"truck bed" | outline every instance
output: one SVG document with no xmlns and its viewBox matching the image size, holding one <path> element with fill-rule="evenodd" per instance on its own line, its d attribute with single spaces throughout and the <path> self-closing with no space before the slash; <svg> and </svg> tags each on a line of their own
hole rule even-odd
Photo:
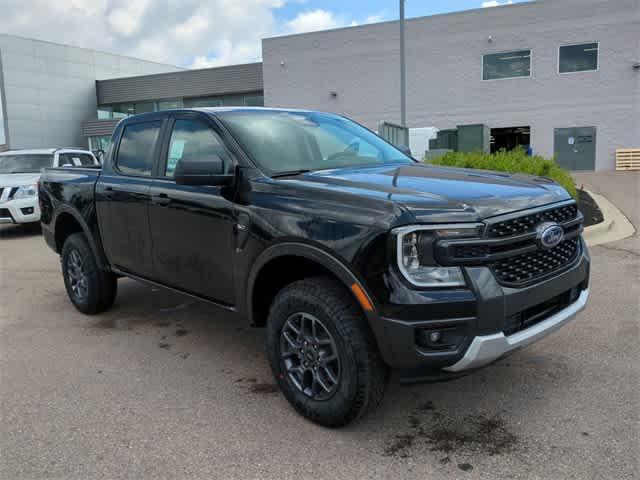
<svg viewBox="0 0 640 480">
<path fill-rule="evenodd" d="M 41 212 L 41 222 L 44 236 L 46 241 L 54 250 L 58 251 L 60 246 L 56 245 L 54 236 L 55 224 L 59 217 L 64 214 L 74 216 L 76 220 L 86 226 L 97 225 L 94 195 L 96 184 L 101 173 L 101 167 L 69 167 L 48 168 L 44 170 L 39 183 L 39 200 Z"/>
</svg>

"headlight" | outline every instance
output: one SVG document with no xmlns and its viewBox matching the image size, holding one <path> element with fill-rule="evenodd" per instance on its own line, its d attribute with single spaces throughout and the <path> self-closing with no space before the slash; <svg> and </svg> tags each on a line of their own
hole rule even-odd
<svg viewBox="0 0 640 480">
<path fill-rule="evenodd" d="M 37 188 L 37 184 L 32 184 L 34 185 L 20 186 L 14 195 L 12 199 L 19 199 L 32 197 L 37 196 L 38 192 Z"/>
<path fill-rule="evenodd" d="M 398 267 L 407 280 L 416 286 L 425 287 L 456 287 L 465 285 L 464 277 L 460 267 L 444 267 L 438 265 L 434 255 L 434 246 L 436 241 L 441 238 L 454 238 L 481 237 L 483 224 L 466 224 L 458 226 L 454 225 L 432 226 L 404 227 L 395 231 L 397 236 L 397 255 Z"/>
</svg>

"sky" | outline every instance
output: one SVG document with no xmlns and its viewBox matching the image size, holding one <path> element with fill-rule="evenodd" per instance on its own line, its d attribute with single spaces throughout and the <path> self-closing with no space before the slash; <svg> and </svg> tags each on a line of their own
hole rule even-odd
<svg viewBox="0 0 640 480">
<path fill-rule="evenodd" d="M 250 62 L 261 60 L 261 38 L 398 19 L 398 0 L 0 0 L 1 21 L 0 32 L 116 53 L 188 68 L 201 68 Z M 502 4 L 519 2 L 524 0 L 406 0 L 406 14 L 408 18 L 476 8 L 499 8 Z"/>
</svg>

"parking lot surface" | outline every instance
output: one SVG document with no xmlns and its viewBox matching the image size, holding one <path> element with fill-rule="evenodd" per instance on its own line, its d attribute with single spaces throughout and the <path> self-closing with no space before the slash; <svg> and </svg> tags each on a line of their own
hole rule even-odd
<svg viewBox="0 0 640 480">
<path fill-rule="evenodd" d="M 38 229 L 3 225 L 0 230 L 0 479 L 228 478 L 372 478 L 619 479 L 638 478 L 640 471 L 640 330 L 640 249 L 637 237 L 592 249 L 592 296 L 587 310 L 569 325 L 540 342 L 471 375 L 450 382 L 412 386 L 390 385 L 380 410 L 359 422 L 342 430 L 323 429 L 299 417 L 276 390 L 267 365 L 263 330 L 249 328 L 245 322 L 202 302 L 123 279 L 114 309 L 100 316 L 86 317 L 76 311 L 66 298 L 57 257 L 45 246 Z M 638 178 L 603 182 L 601 187 L 638 227 Z"/>
</svg>

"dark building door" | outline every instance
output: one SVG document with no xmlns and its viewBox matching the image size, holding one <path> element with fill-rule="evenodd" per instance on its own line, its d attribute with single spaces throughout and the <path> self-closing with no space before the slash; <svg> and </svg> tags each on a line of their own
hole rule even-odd
<svg viewBox="0 0 640 480">
<path fill-rule="evenodd" d="M 560 166 L 569 170 L 595 170 L 596 146 L 596 127 L 572 127 L 570 128 L 559 128 L 555 129 L 554 140 L 554 152 L 557 162 Z"/>
</svg>

